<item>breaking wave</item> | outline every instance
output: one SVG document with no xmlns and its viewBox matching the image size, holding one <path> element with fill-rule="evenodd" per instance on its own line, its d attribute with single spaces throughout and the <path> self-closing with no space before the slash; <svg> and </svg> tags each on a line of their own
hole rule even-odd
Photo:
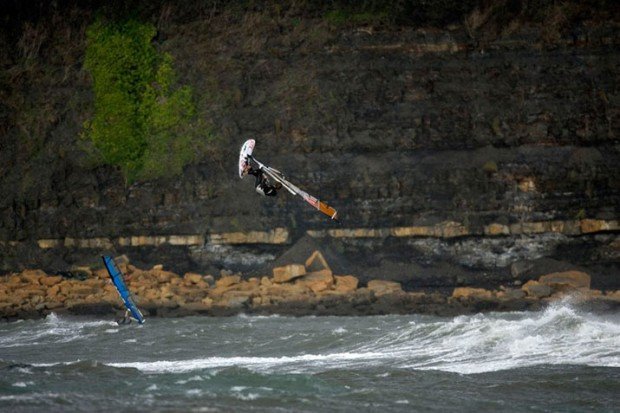
<svg viewBox="0 0 620 413">
<path fill-rule="evenodd" d="M 499 313 L 457 317 L 449 320 L 441 319 L 416 318 L 400 323 L 399 327 L 387 332 L 378 331 L 374 336 L 349 334 L 351 340 L 326 353 L 308 354 L 302 351 L 298 354 L 279 357 L 209 357 L 180 360 L 143 361 L 120 363 L 108 363 L 109 366 L 137 369 L 148 373 L 180 372 L 216 368 L 239 367 L 262 372 L 274 371 L 290 373 L 379 366 L 397 369 L 436 370 L 467 374 L 480 373 L 547 364 L 551 365 L 564 364 L 610 367 L 620 367 L 620 324 L 617 316 L 604 317 L 580 312 L 565 304 L 561 304 L 537 313 Z M 352 331 L 350 327 L 339 327 L 336 331 Z"/>
<path fill-rule="evenodd" d="M 57 316 L 55 313 L 51 313 L 41 322 L 38 320 L 30 320 L 22 321 L 25 325 L 17 333 L 9 334 L 0 334 L 0 348 L 20 347 L 30 345 L 66 343 L 81 339 L 85 339 L 96 336 L 101 326 L 117 326 L 116 322 L 106 321 L 82 320 L 74 318 L 65 318 Z"/>
<path fill-rule="evenodd" d="M 434 370 L 467 374 L 481 373 L 541 365 L 577 365 L 601 367 L 620 367 L 620 314 L 597 315 L 580 311 L 565 303 L 560 303 L 540 312 L 493 313 L 462 316 L 449 319 L 418 315 L 373 317 L 312 317 L 304 318 L 243 316 L 221 321 L 218 328 L 206 319 L 187 319 L 182 325 L 157 319 L 146 329 L 125 329 L 119 332 L 115 322 L 58 317 L 52 314 L 42 321 L 27 320 L 10 334 L 0 334 L 0 348 L 72 346 L 92 343 L 73 353 L 77 358 L 51 359 L 47 357 L 34 361 L 33 366 L 66 366 L 92 360 L 100 367 L 136 369 L 149 374 L 166 373 L 183 373 L 200 370 L 218 370 L 228 368 L 241 368 L 260 373 L 313 373 L 337 369 L 354 369 L 375 368 L 390 370 L 406 369 L 419 370 Z M 124 345 L 123 358 L 105 358 L 105 349 L 118 344 Z M 146 343 L 159 343 L 159 351 L 146 358 L 141 355 L 140 346 Z M 188 353 L 187 345 L 197 350 Z"/>
<path fill-rule="evenodd" d="M 389 335 L 382 344 L 393 357 L 403 361 L 402 368 L 431 369 L 467 374 L 487 372 L 547 364 L 566 364 L 611 367 L 620 367 L 620 324 L 617 317 L 613 320 L 589 314 L 583 314 L 564 303 L 538 313 L 484 314 L 457 317 L 448 322 L 424 324 L 413 322 L 399 334 Z"/>
</svg>

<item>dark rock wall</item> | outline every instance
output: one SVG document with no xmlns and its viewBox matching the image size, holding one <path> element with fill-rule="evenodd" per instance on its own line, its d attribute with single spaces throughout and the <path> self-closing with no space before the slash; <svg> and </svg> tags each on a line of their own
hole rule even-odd
<svg viewBox="0 0 620 413">
<path fill-rule="evenodd" d="M 84 42 L 71 51 L 68 67 L 57 55 L 60 45 L 44 56 L 46 73 L 23 72 L 20 76 L 47 80 L 30 85 L 22 79 L 3 93 L 13 101 L 19 93 L 26 102 L 20 108 L 47 104 L 53 119 L 32 118 L 46 130 L 44 143 L 26 160 L 21 159 L 24 116 L 7 108 L 3 123 L 0 216 L 0 270 L 37 266 L 59 270 L 75 264 L 91 263 L 99 251 L 65 248 L 40 251 L 37 239 L 111 237 L 142 235 L 200 234 L 288 227 L 294 242 L 308 230 L 332 229 L 334 225 L 302 202 L 283 193 L 276 199 L 259 199 L 248 180 L 240 181 L 236 174 L 237 150 L 245 139 L 257 138 L 256 157 L 286 172 L 290 179 L 339 209 L 345 229 L 435 224 L 447 220 L 459 222 L 478 234 L 490 223 L 584 219 L 617 220 L 620 215 L 620 71 L 620 26 L 614 22 L 576 27 L 551 45 L 541 40 L 540 29 L 526 26 L 493 41 L 480 43 L 460 27 L 449 30 L 334 28 L 317 19 L 282 23 L 257 13 L 234 25 L 216 19 L 160 27 L 159 45 L 173 55 L 182 82 L 192 85 L 200 112 L 207 118 L 220 138 L 211 157 L 187 168 L 183 176 L 126 186 L 118 171 L 89 163 L 89 157 L 81 148 L 78 136 L 92 104 L 88 76 L 79 65 Z M 383 264 L 434 267 L 419 278 L 438 273 L 443 261 L 453 266 L 445 286 L 472 271 L 495 271 L 498 280 L 506 278 L 511 264 L 517 260 L 547 256 L 589 266 L 599 265 L 606 281 L 618 271 L 617 231 L 602 237 L 539 237 L 530 241 L 543 246 L 535 252 L 514 246 L 524 241 L 519 236 L 486 241 L 479 235 L 453 240 L 403 240 L 345 241 L 339 251 L 360 264 L 364 256 L 377 270 L 391 268 L 395 279 L 406 273 Z M 215 258 L 209 245 L 201 247 L 158 248 L 147 250 L 115 248 L 146 260 L 157 260 L 177 270 L 204 270 L 224 266 L 222 255 L 248 254 L 267 258 L 281 254 L 287 246 L 238 246 Z M 587 245 L 592 254 L 569 254 L 565 250 L 583 251 L 578 245 Z M 6 63 L 4 69 L 9 77 L 17 70 Z M 601 247 L 616 251 L 604 256 Z M 234 258 L 226 264 L 235 268 Z"/>
</svg>

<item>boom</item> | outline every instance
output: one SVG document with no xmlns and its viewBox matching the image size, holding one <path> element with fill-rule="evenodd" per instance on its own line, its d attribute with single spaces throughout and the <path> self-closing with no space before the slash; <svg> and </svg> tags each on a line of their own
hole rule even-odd
<svg viewBox="0 0 620 413">
<path fill-rule="evenodd" d="M 333 220 L 337 221 L 337 211 L 332 207 L 320 200 L 304 191 L 284 178 L 284 176 L 280 171 L 263 164 L 250 155 L 247 156 L 256 163 L 263 172 L 273 180 L 278 182 L 293 195 L 299 195 L 304 200 L 318 210 L 328 216 Z"/>
</svg>

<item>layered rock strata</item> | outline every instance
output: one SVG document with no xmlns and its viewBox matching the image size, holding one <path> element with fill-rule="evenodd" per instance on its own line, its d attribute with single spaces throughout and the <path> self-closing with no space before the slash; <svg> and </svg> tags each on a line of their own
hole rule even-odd
<svg viewBox="0 0 620 413">
<path fill-rule="evenodd" d="M 0 156 L 0 270 L 4 273 L 39 267 L 52 272 L 92 263 L 104 249 L 127 254 L 140 263 L 161 262 L 178 273 L 227 268 L 240 272 L 267 263 L 308 232 L 341 239 L 350 260 L 369 267 L 384 261 L 421 266 L 449 264 L 474 272 L 499 287 L 511 266 L 520 260 L 547 257 L 589 269 L 595 286 L 618 286 L 618 223 L 620 199 L 619 95 L 620 31 L 615 14 L 604 21 L 581 21 L 549 38 L 550 28 L 535 24 L 514 25 L 500 36 L 480 37 L 462 25 L 434 29 L 414 27 L 379 28 L 333 27 L 320 17 L 295 18 L 250 12 L 233 25 L 225 15 L 195 16 L 158 27 L 157 47 L 171 53 L 183 84 L 190 85 L 200 98 L 198 112 L 209 121 L 220 139 L 209 148 L 220 157 L 204 158 L 173 179 L 126 185 L 119 171 L 107 166 L 89 164 L 77 143 L 88 109 L 93 107 L 91 84 L 81 67 L 87 18 L 57 18 L 58 29 L 47 31 L 44 47 L 22 65 L 17 48 L 4 50 L 3 67 L 9 75 L 3 85 L 2 149 Z M 343 219 L 343 228 L 332 228 L 321 216 L 289 196 L 264 201 L 253 194 L 251 183 L 235 177 L 236 148 L 247 138 L 257 138 L 256 157 L 286 172 L 309 192 L 330 201 Z M 364 283 L 378 276 L 413 287 L 433 284 L 420 279 L 414 271 L 409 279 L 394 279 L 388 272 L 356 273 Z M 467 285 L 446 281 L 443 288 Z M 362 258 L 379 256 L 373 263 Z"/>
</svg>

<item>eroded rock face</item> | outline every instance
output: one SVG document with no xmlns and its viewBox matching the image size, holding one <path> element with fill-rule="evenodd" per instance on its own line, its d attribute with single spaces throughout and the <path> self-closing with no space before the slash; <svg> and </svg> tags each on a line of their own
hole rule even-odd
<svg viewBox="0 0 620 413">
<path fill-rule="evenodd" d="M 388 236 L 414 240 L 403 244 L 402 262 L 428 266 L 444 262 L 480 272 L 508 268 L 514 261 L 548 256 L 575 264 L 610 267 L 591 271 L 593 286 L 607 288 L 617 271 L 617 247 L 597 235 L 618 235 L 620 154 L 617 143 L 618 31 L 616 22 L 579 22 L 560 33 L 554 45 L 542 39 L 548 28 L 536 24 L 510 28 L 510 33 L 481 42 L 462 26 L 421 31 L 416 27 L 384 27 L 369 34 L 351 27 L 335 28 L 314 19 L 293 22 L 281 15 L 278 24 L 260 28 L 268 47 L 254 48 L 254 19 L 241 19 L 233 35 L 224 13 L 209 17 L 209 24 L 179 22 L 161 30 L 160 47 L 173 55 L 183 78 L 198 96 L 214 96 L 197 107 L 200 117 L 210 121 L 222 144 L 209 148 L 223 156 L 203 158 L 176 180 L 139 183 L 127 187 L 121 175 L 111 167 L 85 168 L 77 141 L 85 108 L 92 105 L 92 94 L 79 69 L 45 70 L 46 65 L 56 66 L 59 56 L 83 57 L 83 38 L 73 38 L 70 44 L 56 37 L 61 33 L 83 34 L 83 26 L 73 26 L 75 19 L 58 19 L 59 29 L 52 32 L 37 62 L 37 70 L 21 70 L 17 47 L 7 47 L 7 70 L 22 74 L 3 83 L 9 115 L 0 120 L 4 144 L 0 156 L 0 271 L 17 271 L 25 267 L 61 270 L 92 261 L 101 249 L 113 249 L 146 263 L 161 262 L 176 272 L 216 273 L 221 267 L 243 272 L 272 261 L 308 231 L 326 231 L 324 218 L 284 196 L 273 202 L 258 202 L 247 181 L 228 186 L 231 172 L 219 166 L 244 139 L 255 137 L 265 161 L 294 176 L 309 191 L 331 201 L 351 227 L 336 228 L 335 234 L 379 238 L 372 246 L 355 237 L 353 260 L 363 260 L 361 268 L 375 265 L 373 255 L 395 255 L 391 246 L 382 246 Z M 36 158 L 20 153 L 23 143 L 18 113 L 30 113 L 43 119 L 62 119 L 58 122 L 38 122 L 39 141 L 46 145 Z M 438 286 L 433 277 L 396 280 L 410 287 Z M 367 282 L 375 275 L 342 270 Z M 465 284 L 450 284 L 459 274 L 440 283 L 445 289 Z M 41 93 L 22 93 L 35 84 Z M 193 59 L 195 49 L 201 50 L 202 59 Z M 45 106 L 36 100 L 45 95 Z"/>
</svg>

